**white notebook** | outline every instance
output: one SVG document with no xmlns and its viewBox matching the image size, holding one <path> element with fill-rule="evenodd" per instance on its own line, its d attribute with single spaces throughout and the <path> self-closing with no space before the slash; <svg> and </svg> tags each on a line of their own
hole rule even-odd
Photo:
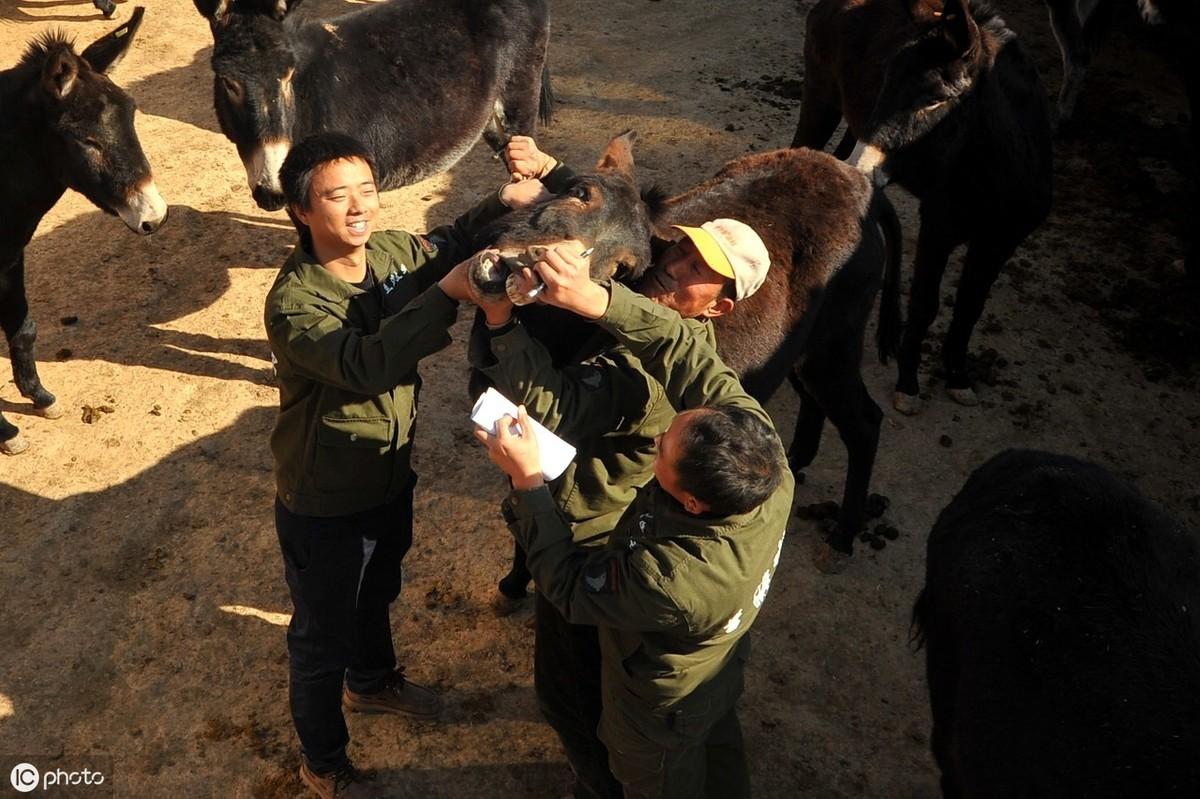
<svg viewBox="0 0 1200 799">
<path fill-rule="evenodd" d="M 530 419 L 539 449 L 543 478 L 549 481 L 559 477 L 574 458 L 577 449 L 534 420 Z M 495 436 L 497 423 L 505 414 L 516 420 L 518 411 L 517 406 L 493 388 L 489 388 L 476 402 L 471 413 L 471 420 L 479 427 Z"/>
</svg>

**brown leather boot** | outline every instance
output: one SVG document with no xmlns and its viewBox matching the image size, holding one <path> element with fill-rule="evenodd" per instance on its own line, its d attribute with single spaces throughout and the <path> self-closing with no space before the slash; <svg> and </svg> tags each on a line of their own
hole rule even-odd
<svg viewBox="0 0 1200 799">
<path fill-rule="evenodd" d="M 302 760 L 299 775 L 303 783 L 322 799 L 377 799 L 381 794 L 377 793 L 370 784 L 370 777 L 358 771 L 348 762 L 341 768 L 329 773 L 316 773 L 309 766 L 306 760 Z"/>
<path fill-rule="evenodd" d="M 344 687 L 343 698 L 343 707 L 349 712 L 382 713 L 391 713 L 423 719 L 433 719 L 439 715 L 442 705 L 441 699 L 433 692 L 406 679 L 401 668 L 391 674 L 385 687 L 379 691 L 367 694 L 356 693 Z"/>
</svg>

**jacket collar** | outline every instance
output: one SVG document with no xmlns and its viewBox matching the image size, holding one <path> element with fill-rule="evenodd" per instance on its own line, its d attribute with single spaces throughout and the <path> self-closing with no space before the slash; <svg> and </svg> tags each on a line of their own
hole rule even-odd
<svg viewBox="0 0 1200 799">
<path fill-rule="evenodd" d="M 651 508 L 656 517 L 656 526 L 670 535 L 688 535 L 714 538 L 730 534 L 752 523 L 763 513 L 763 509 L 767 502 L 745 513 L 725 516 L 693 515 L 689 512 L 654 480 L 651 484 L 654 492 Z"/>
<path fill-rule="evenodd" d="M 284 271 L 294 273 L 300 282 L 325 299 L 339 302 L 343 302 L 356 295 L 363 294 L 363 290 L 335 276 L 317 262 L 313 255 L 298 245 L 285 263 Z M 367 245 L 367 265 L 374 275 L 378 283 L 383 283 L 393 270 L 393 259 L 387 252 L 373 248 L 369 239 Z"/>
</svg>

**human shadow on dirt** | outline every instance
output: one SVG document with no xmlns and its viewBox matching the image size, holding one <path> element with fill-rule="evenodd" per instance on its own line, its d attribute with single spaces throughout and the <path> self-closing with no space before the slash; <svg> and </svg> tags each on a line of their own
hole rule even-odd
<svg viewBox="0 0 1200 799">
<path fill-rule="evenodd" d="M 294 774 L 297 755 L 286 700 L 287 671 L 283 625 L 290 607 L 272 521 L 273 482 L 267 440 L 277 414 L 272 406 L 246 409 L 229 426 L 179 447 L 152 465 L 110 487 L 52 499 L 0 482 L 0 513 L 6 537 L 0 556 L 0 695 L 12 702 L 12 714 L 0 719 L 0 752 L 106 752 L 126 775 L 154 776 L 157 794 L 202 795 L 215 777 L 244 779 L 262 769 Z M 527 631 L 520 625 L 494 619 L 485 606 L 489 587 L 479 582 L 479 570 L 456 569 L 455 538 L 438 529 L 429 501 L 463 502 L 444 495 L 445 481 L 423 481 L 418 490 L 417 549 L 406 558 L 406 586 L 393 611 L 398 656 L 432 678 L 448 698 L 444 726 L 411 729 L 401 722 L 354 721 L 355 734 L 379 761 L 396 745 L 394 735 L 445 738 L 435 747 L 501 733 L 471 731 L 480 724 L 535 724 L 538 718 L 531 691 L 510 659 Z M 109 450 L 115 454 L 130 441 L 105 437 L 104 418 L 94 424 L 95 439 L 47 479 L 47 493 L 92 479 L 88 473 Z M 466 768 L 480 796 L 496 781 L 514 788 L 549 766 L 530 763 Z M 444 785 L 461 785 L 460 769 L 397 770 L 394 784 L 430 786 L 416 795 L 446 795 Z M 140 435 L 170 438 L 191 420 L 148 415 Z M 446 591 L 448 573 L 468 599 L 449 608 L 429 604 L 432 590 Z M 530 753 L 506 750 L 498 759 L 519 759 Z M 496 760 L 489 748 L 465 759 Z"/>
<path fill-rule="evenodd" d="M 247 307 L 231 308 L 221 318 L 231 316 L 248 331 L 244 338 L 211 336 L 209 323 L 183 319 L 209 310 L 231 287 L 230 270 L 278 270 L 295 241 L 294 229 L 285 217 L 251 216 L 226 212 L 201 212 L 186 206 L 171 206 L 167 223 L 151 237 L 131 235 L 119 221 L 95 210 L 36 237 L 26 249 L 26 269 L 32 317 L 39 323 L 38 360 L 95 360 L 261 384 L 269 379 L 269 351 L 262 331 L 260 298 Z M 228 357 L 260 359 L 260 365 L 246 365 Z"/>
</svg>

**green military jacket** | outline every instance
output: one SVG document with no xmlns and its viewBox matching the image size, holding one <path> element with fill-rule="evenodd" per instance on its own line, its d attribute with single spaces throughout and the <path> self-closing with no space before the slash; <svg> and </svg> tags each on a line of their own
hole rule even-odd
<svg viewBox="0 0 1200 799">
<path fill-rule="evenodd" d="M 574 542 L 582 546 L 602 545 L 640 488 L 652 479 L 656 437 L 664 433 L 677 413 L 664 394 L 662 385 L 647 372 L 629 350 L 601 331 L 581 349 L 581 358 L 563 369 L 554 369 L 548 350 L 518 323 L 497 334 L 488 335 L 480 324 L 473 331 L 470 353 L 471 365 L 491 380 L 498 390 L 516 404 L 524 404 L 530 415 L 578 449 L 577 456 L 560 477 L 551 483 L 551 492 L 572 529 Z M 683 320 L 695 336 L 715 347 L 712 324 L 695 320 Z"/>
<path fill-rule="evenodd" d="M 280 387 L 280 410 L 271 439 L 277 495 L 293 513 L 315 516 L 338 516 L 373 508 L 395 499 L 411 480 L 410 461 L 419 384 L 418 360 L 445 347 L 451 341 L 447 329 L 455 322 L 457 305 L 434 284 L 475 249 L 472 231 L 508 210 L 493 195 L 448 226 L 441 227 L 423 237 L 401 231 L 374 232 L 367 243 L 367 263 L 376 283 L 371 294 L 332 275 L 299 246 L 286 261 L 268 294 L 265 307 L 265 324 Z"/>
<path fill-rule="evenodd" d="M 573 623 L 599 626 L 607 698 L 654 710 L 669 709 L 700 686 L 710 686 L 738 670 L 726 670 L 764 601 L 780 557 L 795 485 L 779 446 L 783 482 L 761 506 L 745 514 L 719 518 L 691 515 L 653 481 L 640 490 L 602 549 L 585 549 L 573 544 L 569 523 L 547 487 L 513 494 L 510 499 L 517 517 L 517 533 L 528 554 L 528 565 L 541 592 Z M 744 392 L 735 374 L 725 366 L 709 343 L 696 337 L 674 311 L 662 308 L 618 284 L 613 284 L 610 307 L 599 323 L 627 348 L 681 410 L 712 405 L 736 405 L 772 423 L 760 405 Z"/>
</svg>

